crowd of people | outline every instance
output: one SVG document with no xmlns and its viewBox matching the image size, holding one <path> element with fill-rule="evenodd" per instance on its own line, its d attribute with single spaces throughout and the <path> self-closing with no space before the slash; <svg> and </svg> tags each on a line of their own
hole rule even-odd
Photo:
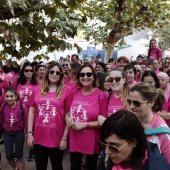
<svg viewBox="0 0 170 170">
<path fill-rule="evenodd" d="M 71 170 L 80 170 L 83 168 L 89 170 L 156 170 L 160 169 L 165 170 L 170 170 L 170 131 L 168 127 L 170 127 L 170 74 L 169 58 L 161 59 L 162 55 L 161 50 L 156 46 L 156 42 L 153 38 L 150 42 L 150 48 L 148 52 L 148 57 L 137 56 L 136 61 L 131 61 L 125 56 L 121 56 L 115 61 L 111 58 L 107 64 L 97 59 L 90 61 L 80 61 L 76 54 L 62 58 L 58 62 L 52 61 L 48 63 L 33 61 L 32 63 L 25 61 L 19 66 L 15 66 L 2 65 L 0 79 L 0 103 L 1 107 L 0 118 L 0 127 L 3 134 L 6 158 L 10 166 L 15 170 L 25 170 L 25 165 L 23 155 L 24 140 L 26 141 L 29 148 L 28 160 L 35 160 L 36 170 L 47 170 L 48 158 L 50 159 L 52 170 L 63 170 L 62 162 L 65 151 L 69 152 L 70 158 Z M 160 131 L 152 134 L 147 130 L 159 130 Z M 164 131 L 160 132 L 163 127 Z"/>
</svg>

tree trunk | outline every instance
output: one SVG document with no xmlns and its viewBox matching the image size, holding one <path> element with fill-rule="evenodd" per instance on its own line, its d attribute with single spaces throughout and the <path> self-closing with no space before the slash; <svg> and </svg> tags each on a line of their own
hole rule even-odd
<svg viewBox="0 0 170 170">
<path fill-rule="evenodd" d="M 109 44 L 109 45 L 105 53 L 104 63 L 105 62 L 107 64 L 109 59 L 113 57 L 112 56 L 114 51 L 115 44 Z"/>
</svg>

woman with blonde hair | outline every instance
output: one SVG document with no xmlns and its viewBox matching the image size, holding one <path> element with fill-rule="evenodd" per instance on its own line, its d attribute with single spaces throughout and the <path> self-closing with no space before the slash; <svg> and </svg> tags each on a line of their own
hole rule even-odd
<svg viewBox="0 0 170 170">
<path fill-rule="evenodd" d="M 34 153 L 36 165 L 36 170 L 47 170 L 48 157 L 50 157 L 51 162 L 52 166 L 52 170 L 63 170 L 62 164 L 64 148 L 65 150 L 67 146 L 68 129 L 65 122 L 65 114 L 69 112 L 71 103 L 73 97 L 70 89 L 63 84 L 63 74 L 61 66 L 57 63 L 52 62 L 48 69 L 48 73 L 45 78 L 41 85 L 42 86 L 35 86 L 34 93 L 32 97 L 32 104 L 29 110 L 28 123 L 28 128 L 27 137 L 28 135 L 27 143 L 30 148 L 34 148 Z"/>
<path fill-rule="evenodd" d="M 134 65 L 136 69 L 136 73 L 135 80 L 137 82 L 141 82 L 142 74 L 142 69 L 140 65 Z"/>
</svg>

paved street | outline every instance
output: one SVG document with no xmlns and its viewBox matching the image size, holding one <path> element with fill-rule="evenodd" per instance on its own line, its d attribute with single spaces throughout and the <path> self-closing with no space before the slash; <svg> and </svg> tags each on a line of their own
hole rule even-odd
<svg viewBox="0 0 170 170">
<path fill-rule="evenodd" d="M 33 161 L 29 162 L 27 161 L 28 153 L 28 149 L 26 145 L 24 148 L 24 156 L 26 165 L 25 170 L 36 170 L 35 166 L 35 162 Z M 2 170 L 12 170 L 8 164 L 6 158 L 5 159 L 4 146 L 2 145 L 0 145 L 0 149 L 2 158 L 1 163 Z M 70 168 L 69 156 L 67 157 L 65 157 L 63 161 L 63 164 L 64 170 L 69 170 Z M 48 168 L 46 169 L 51 170 L 51 166 L 49 161 L 48 166 Z"/>
</svg>

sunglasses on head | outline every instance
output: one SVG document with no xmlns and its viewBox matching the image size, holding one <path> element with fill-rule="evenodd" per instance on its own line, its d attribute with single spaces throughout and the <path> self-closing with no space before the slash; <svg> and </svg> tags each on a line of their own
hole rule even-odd
<svg viewBox="0 0 170 170">
<path fill-rule="evenodd" d="M 109 77 L 108 80 L 111 84 L 115 79 L 115 82 L 118 82 L 116 83 L 120 82 L 120 81 L 122 77 L 117 77 L 119 76 L 115 77 Z"/>
<path fill-rule="evenodd" d="M 56 75 L 60 76 L 62 73 L 59 71 L 49 70 L 49 74 L 52 74 L 56 73 Z"/>
<path fill-rule="evenodd" d="M 90 77 L 94 74 L 92 72 L 89 72 L 85 73 L 79 73 L 80 78 L 81 77 L 85 77 L 85 75 L 88 77 Z"/>
<path fill-rule="evenodd" d="M 32 71 L 34 70 L 30 69 L 31 70 L 27 69 L 23 71 L 26 72 L 34 72 Z"/>
<path fill-rule="evenodd" d="M 62 67 L 66 67 L 64 66 L 68 67 L 68 64 L 62 64 Z"/>
<path fill-rule="evenodd" d="M 104 148 L 106 149 L 107 145 L 110 151 L 116 153 L 120 153 L 118 152 L 132 140 L 129 140 L 129 141 L 125 143 L 125 144 L 118 148 L 117 146 L 107 144 L 100 141 L 100 145 Z"/>
<path fill-rule="evenodd" d="M 133 105 L 136 107 L 140 107 L 142 105 L 140 104 L 148 103 L 148 101 L 145 101 L 143 102 L 135 100 L 133 101 L 129 99 L 127 99 L 127 102 L 130 106 L 133 102 Z"/>
</svg>

